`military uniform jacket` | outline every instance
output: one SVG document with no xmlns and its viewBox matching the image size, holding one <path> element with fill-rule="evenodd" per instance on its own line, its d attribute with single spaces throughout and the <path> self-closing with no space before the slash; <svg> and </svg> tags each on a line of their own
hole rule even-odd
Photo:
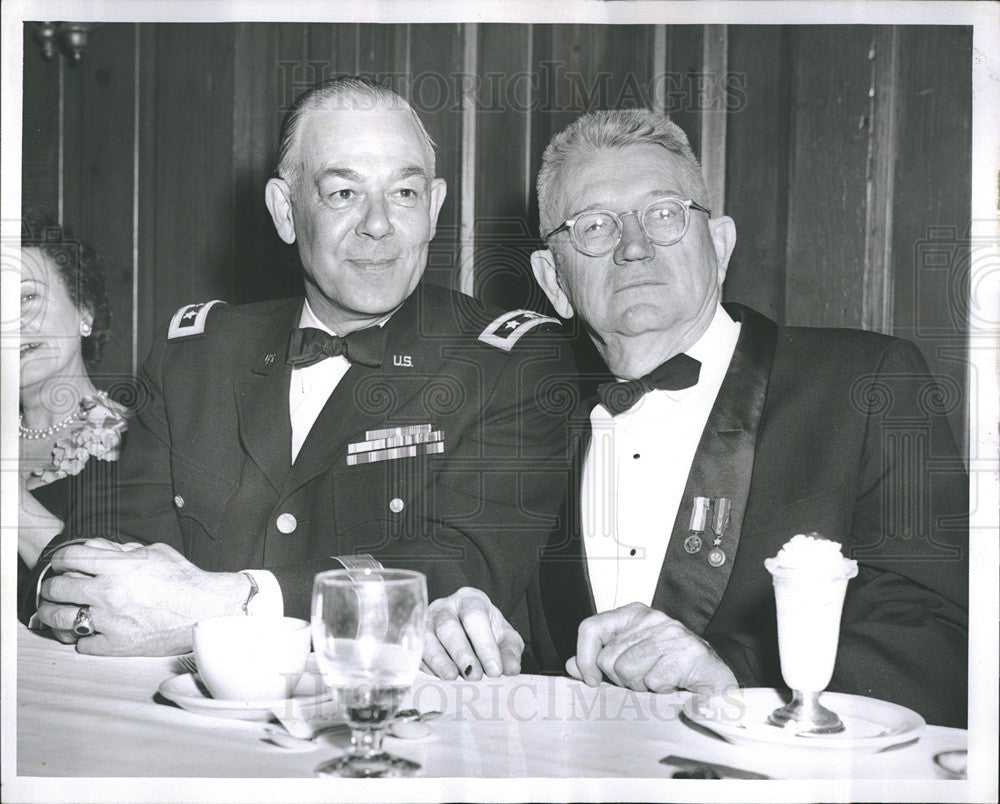
<svg viewBox="0 0 1000 804">
<path fill-rule="evenodd" d="M 286 614 L 307 617 L 314 574 L 338 566 L 330 557 L 370 552 L 385 565 L 425 571 L 431 600 L 468 585 L 482 589 L 515 621 L 523 617 L 524 592 L 560 505 L 567 464 L 565 405 L 552 404 L 546 397 L 575 374 L 569 350 L 554 321 L 528 312 L 503 314 L 468 297 L 422 284 L 385 324 L 386 348 L 381 368 L 352 365 L 329 398 L 292 465 L 287 352 L 289 332 L 298 325 L 302 298 L 242 306 L 192 307 L 174 319 L 171 336 L 156 343 L 140 375 L 138 412 L 122 455 L 118 539 L 169 543 L 206 571 L 265 569 L 275 574 L 283 590 Z"/>
<path fill-rule="evenodd" d="M 729 665 L 742 686 L 784 687 L 780 672 L 773 584 L 763 563 L 795 534 L 815 531 L 842 544 L 845 556 L 858 560 L 860 574 L 848 584 L 835 671 L 829 689 L 895 701 L 919 711 L 931 723 L 963 726 L 966 720 L 968 585 L 968 481 L 944 415 L 963 400 L 959 390 L 936 385 L 917 349 L 907 341 L 855 330 L 780 327 L 746 307 L 726 304 L 727 311 L 742 324 L 737 347 L 696 452 L 676 519 L 663 522 L 671 537 L 652 604 L 706 639 Z M 539 604 L 533 619 L 535 653 L 548 669 L 557 670 L 575 652 L 578 623 L 595 612 L 579 528 L 579 468 L 587 448 L 594 397 L 583 404 L 574 419 L 577 472 L 569 505 L 540 565 Z M 718 545 L 726 559 L 716 566 L 711 560 L 717 534 L 706 528 L 700 535 L 700 550 L 687 551 L 694 497 L 729 498 L 733 508 Z"/>
</svg>

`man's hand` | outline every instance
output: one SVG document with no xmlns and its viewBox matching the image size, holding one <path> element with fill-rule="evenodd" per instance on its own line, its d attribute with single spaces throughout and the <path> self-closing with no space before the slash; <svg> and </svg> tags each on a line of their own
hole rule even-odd
<svg viewBox="0 0 1000 804">
<path fill-rule="evenodd" d="M 442 678 L 450 680 L 457 678 L 460 672 L 466 679 L 477 680 L 482 678 L 485 669 L 486 676 L 517 675 L 521 668 L 521 657 L 525 644 L 519 633 L 510 625 L 484 592 L 470 587 L 463 587 L 450 596 L 433 601 L 429 606 L 422 668 Z"/>
<path fill-rule="evenodd" d="M 637 602 L 592 616 L 581 623 L 578 634 L 577 655 L 568 660 L 566 668 L 570 675 L 594 687 L 600 683 L 602 673 L 614 684 L 632 689 L 665 692 L 681 689 L 703 692 L 708 689 L 717 692 L 737 687 L 738 683 L 732 672 L 708 643 L 662 612 Z"/>
<path fill-rule="evenodd" d="M 172 548 L 163 544 L 144 545 L 134 544 L 123 545 L 103 539 L 91 539 L 85 543 L 68 545 L 55 552 L 51 560 L 53 570 L 61 574 L 46 579 L 42 585 L 42 601 L 38 608 L 38 618 L 57 633 L 69 630 L 81 605 L 88 605 L 96 633 L 77 639 L 77 650 L 82 653 L 101 655 L 171 655 L 191 650 L 191 624 L 207 617 L 241 613 L 250 589 L 249 578 L 239 573 L 211 573 L 201 570 Z"/>
</svg>

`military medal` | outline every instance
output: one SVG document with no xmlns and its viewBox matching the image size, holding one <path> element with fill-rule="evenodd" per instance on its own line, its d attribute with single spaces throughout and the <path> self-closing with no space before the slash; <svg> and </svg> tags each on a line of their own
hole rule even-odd
<svg viewBox="0 0 1000 804">
<path fill-rule="evenodd" d="M 702 546 L 702 539 L 700 534 L 705 530 L 711 499 L 704 497 L 695 497 L 693 505 L 689 527 L 690 535 L 684 540 L 684 548 L 686 552 L 693 555 L 699 552 Z"/>
<path fill-rule="evenodd" d="M 708 562 L 712 567 L 721 567 L 726 561 L 726 555 L 721 546 L 724 533 L 730 522 L 731 508 L 731 499 L 722 497 L 713 500 L 714 508 L 712 523 L 712 529 L 716 535 L 713 541 L 714 546 L 708 555 Z"/>
</svg>

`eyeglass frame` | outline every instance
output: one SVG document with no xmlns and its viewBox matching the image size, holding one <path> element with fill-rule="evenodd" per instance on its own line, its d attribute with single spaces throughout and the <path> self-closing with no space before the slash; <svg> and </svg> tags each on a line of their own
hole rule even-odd
<svg viewBox="0 0 1000 804">
<path fill-rule="evenodd" d="M 662 246 L 672 245 L 682 240 L 687 233 L 690 223 L 690 212 L 692 208 L 702 212 L 711 217 L 711 211 L 691 199 L 686 199 L 674 196 L 661 196 L 652 200 L 641 208 L 627 211 L 620 214 L 611 210 L 601 209 L 587 210 L 567 219 L 559 226 L 552 230 L 541 238 L 546 242 L 553 236 L 564 230 L 569 232 L 571 242 L 576 250 L 586 256 L 596 257 L 605 256 L 618 248 L 624 235 L 624 217 L 635 214 L 641 233 L 654 244 Z M 618 239 L 613 246 L 605 251 L 596 254 L 585 251 L 578 241 L 574 228 L 576 222 L 583 216 L 598 213 L 610 215 L 618 224 L 620 231 Z M 660 242 L 652 238 L 647 231 L 643 222 L 643 218 L 650 208 L 665 201 L 678 201 L 684 208 L 684 227 L 677 238 L 664 242 Z"/>
</svg>

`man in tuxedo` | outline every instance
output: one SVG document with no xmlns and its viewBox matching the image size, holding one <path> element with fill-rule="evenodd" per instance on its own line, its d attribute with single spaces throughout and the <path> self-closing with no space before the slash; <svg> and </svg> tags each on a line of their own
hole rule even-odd
<svg viewBox="0 0 1000 804">
<path fill-rule="evenodd" d="M 863 331 L 782 327 L 742 305 L 721 305 L 721 289 L 736 237 L 734 220 L 712 214 L 708 191 L 684 133 L 665 116 L 640 109 L 587 114 L 554 137 L 545 152 L 537 183 L 544 248 L 531 257 L 535 276 L 561 317 L 579 316 L 608 370 L 593 397 L 583 397 L 577 422 L 577 476 L 560 529 L 542 558 L 533 641 L 544 662 L 596 686 L 602 678 L 637 690 L 716 689 L 739 686 L 781 687 L 772 582 L 763 562 L 797 533 L 818 532 L 860 563 L 860 573 L 848 586 L 831 689 L 895 701 L 916 709 L 932 723 L 960 725 L 966 718 L 968 556 L 967 551 L 967 478 L 944 417 L 947 407 L 916 348 L 898 339 Z"/>
<path fill-rule="evenodd" d="M 435 174 L 433 144 L 411 107 L 393 91 L 361 79 L 347 78 L 319 84 L 298 99 L 283 123 L 278 174 L 266 184 L 266 202 L 280 238 L 299 247 L 306 297 L 235 307 L 215 302 L 189 305 L 178 311 L 142 369 L 140 407 L 122 456 L 117 530 L 109 538 L 62 546 L 50 556 L 52 575 L 41 582 L 40 621 L 61 633 L 84 624 L 77 648 L 84 653 L 167 654 L 190 649 L 190 624 L 211 615 L 272 612 L 307 618 L 315 573 L 338 566 L 334 556 L 369 553 L 386 565 L 426 572 L 435 611 L 453 611 L 463 626 L 492 628 L 481 592 L 486 592 L 510 621 L 526 629 L 524 594 L 558 508 L 566 474 L 566 417 L 544 399 L 547 381 L 575 372 L 556 320 L 527 311 L 501 312 L 460 294 L 420 283 L 446 186 Z M 440 635 L 453 665 L 469 677 L 518 672 L 523 641 L 515 631 L 498 634 L 498 648 L 473 655 L 462 629 Z"/>
</svg>

